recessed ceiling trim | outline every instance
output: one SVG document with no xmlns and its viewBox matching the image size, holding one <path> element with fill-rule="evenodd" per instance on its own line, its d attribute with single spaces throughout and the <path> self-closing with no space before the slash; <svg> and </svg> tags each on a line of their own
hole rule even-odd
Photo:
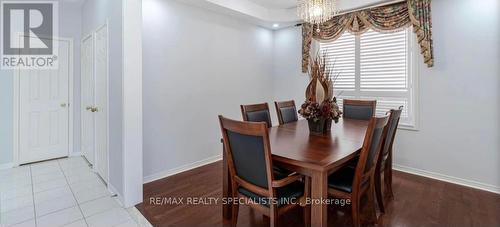
<svg viewBox="0 0 500 227">
<path fill-rule="evenodd" d="M 269 29 L 282 29 L 302 22 L 297 15 L 296 0 L 176 0 L 176 1 L 209 9 L 218 12 L 245 19 L 251 23 L 265 27 Z M 337 0 L 338 4 L 338 8 L 340 12 L 347 12 L 360 9 L 369 6 L 371 7 L 382 4 L 389 4 L 393 2 L 402 1 L 400 0 L 358 0 L 354 1 L 350 0 Z M 272 27 L 276 23 L 280 24 L 279 28 Z"/>
</svg>

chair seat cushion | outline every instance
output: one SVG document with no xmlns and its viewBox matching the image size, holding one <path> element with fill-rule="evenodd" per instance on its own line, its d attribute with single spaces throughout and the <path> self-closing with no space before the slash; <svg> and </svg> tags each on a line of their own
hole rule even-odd
<svg viewBox="0 0 500 227">
<path fill-rule="evenodd" d="M 291 203 L 297 203 L 300 201 L 296 200 L 304 195 L 304 183 L 298 181 L 295 182 L 290 184 L 284 187 L 276 188 L 277 197 L 275 202 L 276 202 L 278 207 L 283 207 L 281 206 L 287 205 Z M 254 193 L 242 187 L 241 186 L 238 190 L 241 194 L 251 199 L 256 203 L 269 207 L 271 202 L 274 202 L 267 199 L 267 198 Z M 274 172 L 275 176 L 275 179 L 281 179 L 287 176 L 279 173 Z"/>
<path fill-rule="evenodd" d="M 352 191 L 352 186 L 355 173 L 355 168 L 352 168 L 348 166 L 346 166 L 331 174 L 328 178 L 328 187 L 341 191 L 349 193 L 353 192 Z"/>
</svg>

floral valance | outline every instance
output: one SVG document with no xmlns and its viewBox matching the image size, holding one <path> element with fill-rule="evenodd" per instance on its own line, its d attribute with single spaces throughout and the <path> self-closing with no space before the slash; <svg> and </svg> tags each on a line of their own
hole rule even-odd
<svg viewBox="0 0 500 227">
<path fill-rule="evenodd" d="M 356 35 L 362 34 L 370 29 L 384 33 L 399 31 L 413 25 L 413 29 L 417 36 L 418 42 L 421 48 L 421 52 L 428 67 L 432 67 L 434 63 L 432 37 L 431 4 L 431 0 L 407 0 L 407 1 L 379 7 L 353 12 L 337 16 L 326 22 L 318 25 L 313 25 L 306 23 L 303 24 L 302 71 L 305 73 L 308 69 L 312 39 L 323 41 L 334 41 L 346 31 Z"/>
</svg>

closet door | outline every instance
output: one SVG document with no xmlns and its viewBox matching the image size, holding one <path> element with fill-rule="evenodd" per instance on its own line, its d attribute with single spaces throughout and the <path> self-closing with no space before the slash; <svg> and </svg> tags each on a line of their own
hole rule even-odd
<svg viewBox="0 0 500 227">
<path fill-rule="evenodd" d="M 95 79 L 96 83 L 95 92 L 95 102 L 96 112 L 94 113 L 96 122 L 95 127 L 95 150 L 96 148 L 95 167 L 96 171 L 107 184 L 108 177 L 108 93 L 107 89 L 108 85 L 108 36 L 107 25 L 104 25 L 97 30 L 95 34 Z"/>
<path fill-rule="evenodd" d="M 82 41 L 81 49 L 81 123 L 81 151 L 83 155 L 88 161 L 90 164 L 94 164 L 95 152 L 95 116 L 94 112 L 95 94 L 95 86 L 94 63 L 94 37 L 90 35 Z"/>
<path fill-rule="evenodd" d="M 47 70 L 34 69 L 26 70 L 19 70 L 19 164 L 23 164 L 68 156 L 69 150 L 69 97 L 70 89 L 69 85 L 71 54 L 70 56 L 72 46 L 68 40 L 53 40 L 59 43 L 59 52 L 58 56 L 59 66 L 57 69 Z"/>
</svg>

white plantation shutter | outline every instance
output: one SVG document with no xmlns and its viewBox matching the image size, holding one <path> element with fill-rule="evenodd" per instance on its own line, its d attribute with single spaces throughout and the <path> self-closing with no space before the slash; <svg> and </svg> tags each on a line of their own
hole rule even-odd
<svg viewBox="0 0 500 227">
<path fill-rule="evenodd" d="M 411 45 L 410 33 L 409 29 L 398 32 L 383 34 L 371 30 L 359 36 L 355 36 L 348 33 L 343 34 L 339 39 L 333 42 L 319 44 L 322 53 L 326 53 L 328 65 L 333 66 L 335 74 L 340 73 L 334 85 L 335 93 L 339 95 L 338 102 L 341 108 L 344 98 L 350 99 L 377 100 L 377 106 L 376 115 L 383 115 L 391 109 L 396 109 L 400 106 L 404 107 L 401 117 L 400 125 L 408 127 L 415 127 L 415 107 L 413 101 L 413 93 L 411 63 Z"/>
<path fill-rule="evenodd" d="M 384 34 L 371 31 L 369 31 L 360 36 L 360 87 L 361 91 L 408 91 L 407 60 L 407 32 L 403 31 L 395 33 Z"/>
<path fill-rule="evenodd" d="M 361 97 L 361 99 L 376 100 L 377 100 L 377 105 L 376 114 L 379 115 L 384 115 L 389 111 L 392 109 L 398 109 L 399 106 L 407 107 L 409 105 L 408 100 L 407 98 L 382 97 Z M 403 119 L 405 119 L 409 117 L 408 112 L 408 108 L 403 108 L 403 110 L 401 116 L 401 121 L 405 122 L 404 121 Z"/>
<path fill-rule="evenodd" d="M 327 56 L 327 62 L 329 67 L 333 67 L 333 74 L 338 76 L 334 84 L 335 88 L 342 90 L 355 90 L 355 36 L 348 33 L 344 33 L 341 37 L 334 42 L 324 43 L 320 44 L 321 52 Z"/>
</svg>

